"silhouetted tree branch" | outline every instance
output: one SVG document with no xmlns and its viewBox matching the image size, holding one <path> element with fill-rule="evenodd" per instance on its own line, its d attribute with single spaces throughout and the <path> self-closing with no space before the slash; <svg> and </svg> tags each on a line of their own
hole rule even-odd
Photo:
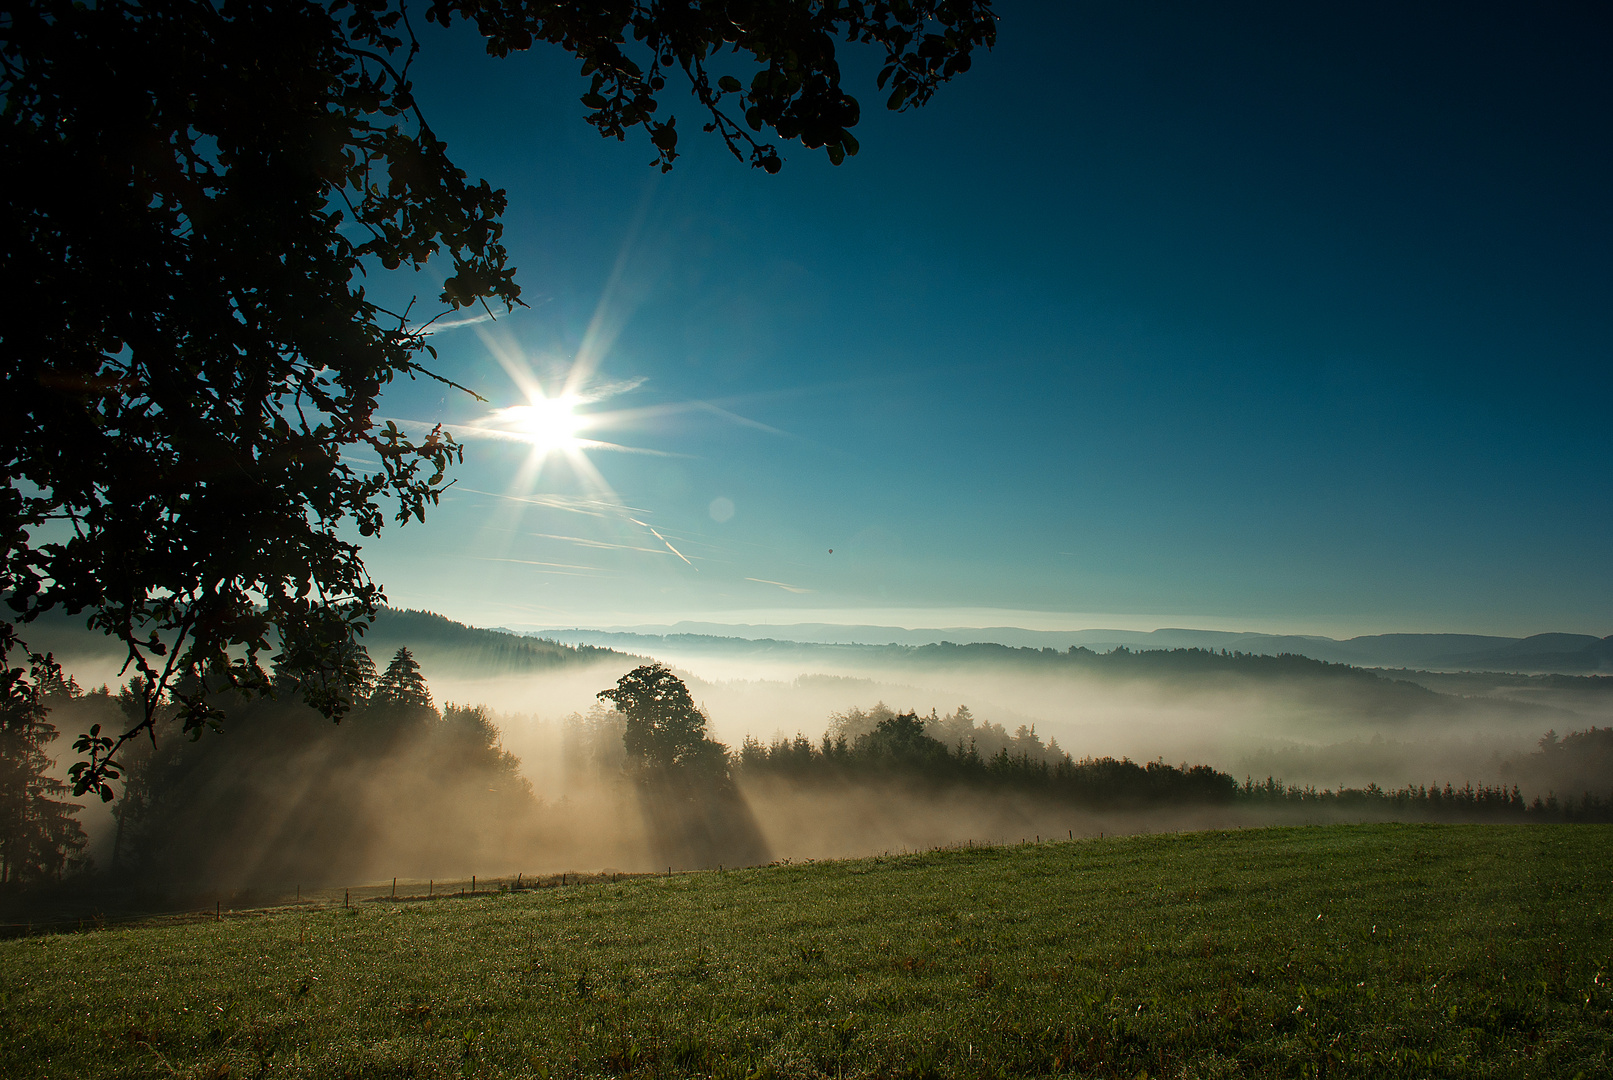
<svg viewBox="0 0 1613 1080">
<path fill-rule="evenodd" d="M 421 48 L 401 0 L 97 0 L 30 0 L 0 10 L 0 297 L 0 434 L 8 482 L 0 507 L 7 546 L 0 583 L 12 620 L 0 624 L 0 653 L 26 648 L 16 628 L 58 608 L 122 641 L 144 697 L 140 718 L 118 734 L 86 737 L 74 792 L 110 795 L 120 750 L 171 711 L 188 733 L 220 723 L 219 691 L 271 692 L 263 653 L 275 650 L 320 711 L 338 720 L 350 705 L 341 667 L 384 598 L 343 527 L 371 537 L 386 523 L 421 519 L 438 501 L 462 448 L 440 427 L 418 438 L 374 417 L 380 393 L 397 378 L 439 378 L 424 364 L 435 355 L 416 316 L 383 308 L 366 293 L 368 275 L 438 263 L 447 272 L 436 301 L 448 310 L 522 303 L 502 234 L 506 194 L 458 169 L 415 98 L 410 65 Z M 680 71 L 713 133 L 771 173 L 781 160 L 766 131 L 842 160 L 856 149 L 857 102 L 841 89 L 837 40 L 884 50 L 879 85 L 894 110 L 922 104 L 996 35 L 990 0 L 712 0 L 693 2 L 433 0 L 428 21 L 473 21 L 496 57 L 546 41 L 581 61 L 588 122 L 609 137 L 642 127 L 663 170 L 677 158 L 675 118 L 660 109 L 668 71 Z"/>
</svg>

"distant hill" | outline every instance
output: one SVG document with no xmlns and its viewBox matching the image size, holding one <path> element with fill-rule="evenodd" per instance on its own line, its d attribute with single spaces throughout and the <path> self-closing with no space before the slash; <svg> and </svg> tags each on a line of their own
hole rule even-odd
<svg viewBox="0 0 1613 1080">
<path fill-rule="evenodd" d="M 378 668 L 382 668 L 399 647 L 408 647 L 422 664 L 467 675 L 512 674 L 594 663 L 619 658 L 624 655 L 609 648 L 586 644 L 568 644 L 548 639 L 468 626 L 429 611 L 383 609 L 362 640 Z"/>
<path fill-rule="evenodd" d="M 1613 674 L 1613 636 L 1601 639 L 1583 635 L 1549 633 L 1528 637 L 1491 650 L 1447 657 L 1441 666 L 1485 670 L 1503 670 L 1530 673 L 1586 674 Z"/>
<path fill-rule="evenodd" d="M 1294 653 L 1270 654 L 1200 648 L 1136 649 L 1120 646 L 1102 653 L 1080 645 L 1066 650 L 1011 646 L 989 642 L 956 643 L 948 641 L 919 645 L 832 644 L 685 634 L 650 635 L 619 632 L 570 630 L 552 632 L 556 638 L 582 643 L 607 643 L 613 648 L 688 654 L 717 654 L 798 660 L 802 662 L 838 661 L 856 666 L 891 665 L 927 667 L 1014 666 L 1043 669 L 1076 670 L 1106 675 L 1161 677 L 1229 672 L 1264 678 L 1329 678 L 1373 682 L 1386 680 L 1379 673 L 1342 663 L 1324 661 Z"/>
<path fill-rule="evenodd" d="M 548 669 L 670 649 L 686 653 L 845 661 L 852 664 L 892 660 L 923 663 L 924 649 L 980 647 L 973 652 L 947 653 L 951 661 L 1065 654 L 1073 649 L 1103 656 L 1120 648 L 1139 655 L 1193 651 L 1271 657 L 1294 656 L 1335 665 L 1405 671 L 1586 675 L 1613 674 L 1613 637 L 1551 633 L 1522 638 L 1452 634 L 1383 634 L 1339 640 L 1323 637 L 1166 628 L 1148 632 L 1115 630 L 1035 631 L 1012 627 L 915 630 L 893 627 L 804 624 L 769 626 L 680 623 L 675 627 L 521 630 L 475 628 L 427 611 L 384 609 L 363 641 L 380 667 L 400 645 L 433 662 L 475 674 L 510 673 Z M 85 630 L 82 619 L 52 614 L 27 627 L 26 637 L 35 648 L 54 651 L 59 657 L 98 657 L 115 664 L 122 650 L 110 638 Z"/>
<path fill-rule="evenodd" d="M 506 674 L 547 670 L 620 658 L 612 649 L 589 644 L 568 644 L 543 638 L 471 627 L 428 611 L 383 609 L 362 640 L 378 668 L 383 668 L 398 648 L 407 646 L 423 664 L 470 675 Z M 24 635 L 34 649 L 53 652 L 66 663 L 82 657 L 115 664 L 124 652 L 115 640 L 85 627 L 83 618 L 52 613 L 25 628 Z"/>
<path fill-rule="evenodd" d="M 842 626 L 815 623 L 763 626 L 684 622 L 669 626 L 618 627 L 607 630 L 547 629 L 538 632 L 565 641 L 615 642 L 627 647 L 650 642 L 679 643 L 680 647 L 703 648 L 701 640 L 726 642 L 729 652 L 750 641 L 765 652 L 796 645 L 885 646 L 923 646 L 947 642 L 1067 651 L 1073 647 L 1104 653 L 1120 648 L 1142 651 L 1198 649 L 1278 656 L 1288 654 L 1361 667 L 1453 671 L 1468 670 L 1526 673 L 1613 674 L 1613 637 L 1567 634 L 1543 634 L 1525 638 L 1456 634 L 1382 634 L 1339 640 L 1326 637 L 1165 628 L 1149 632 L 1120 630 L 1038 631 L 1013 627 L 916 629 L 876 626 Z"/>
<path fill-rule="evenodd" d="M 1291 654 L 1273 655 L 1205 649 L 1116 649 L 1102 653 L 1083 647 L 1062 650 L 1008 646 L 992 643 L 937 643 L 917 646 L 807 643 L 680 634 L 648 635 L 595 631 L 555 631 L 560 636 L 658 657 L 670 663 L 697 666 L 702 657 L 742 658 L 803 671 L 827 671 L 922 683 L 952 674 L 1073 680 L 1099 680 L 1115 684 L 1144 684 L 1168 694 L 1190 696 L 1208 693 L 1255 694 L 1262 700 L 1280 702 L 1287 715 L 1322 720 L 1373 721 L 1392 724 L 1418 719 L 1440 723 L 1458 721 L 1472 711 L 1471 694 L 1484 694 L 1486 715 L 1568 730 L 1576 716 L 1537 695 L 1548 687 L 1533 685 L 1534 694 L 1496 694 L 1495 679 L 1530 682 L 1526 675 L 1469 676 L 1456 692 L 1424 685 L 1421 671 L 1374 669 Z M 1574 680 L 1570 693 L 1599 695 L 1613 679 L 1555 676 Z"/>
</svg>

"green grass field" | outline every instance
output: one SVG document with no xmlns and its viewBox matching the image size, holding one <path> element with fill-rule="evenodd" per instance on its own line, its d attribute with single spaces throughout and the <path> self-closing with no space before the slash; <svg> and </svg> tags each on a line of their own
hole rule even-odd
<svg viewBox="0 0 1613 1080">
<path fill-rule="evenodd" d="M 1187 1077 L 1424 1076 L 1609 1077 L 1613 1067 L 1613 826 L 1374 826 L 1256 830 L 1085 841 L 652 878 L 431 902 L 374 902 L 173 926 L 148 926 L 0 941 L 0 1069 L 9 1077 L 812 1076 L 1000 1077 L 1034 1075 Z"/>
</svg>

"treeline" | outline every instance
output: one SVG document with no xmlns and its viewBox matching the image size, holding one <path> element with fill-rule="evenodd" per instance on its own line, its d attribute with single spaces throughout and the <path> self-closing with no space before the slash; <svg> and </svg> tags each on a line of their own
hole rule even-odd
<svg viewBox="0 0 1613 1080">
<path fill-rule="evenodd" d="M 611 649 L 585 645 L 568 645 L 549 639 L 524 636 L 505 631 L 471 627 L 429 611 L 386 608 L 380 613 L 365 638 L 378 655 L 388 655 L 399 647 L 406 647 L 434 670 L 450 670 L 465 674 L 489 674 L 552 670 L 556 668 L 586 666 L 625 658 Z"/>
<path fill-rule="evenodd" d="M 1287 785 L 1269 777 L 1263 784 L 1246 780 L 1240 789 L 1239 799 L 1250 804 L 1366 810 L 1381 815 L 1442 819 L 1580 822 L 1613 822 L 1613 728 L 1593 727 L 1561 737 L 1548 730 L 1533 754 L 1513 756 L 1498 765 L 1503 776 L 1518 778 L 1512 785 L 1409 785 L 1390 790 L 1371 784 L 1361 788 L 1320 789 Z M 1518 781 L 1543 794 L 1525 798 Z"/>
<path fill-rule="evenodd" d="M 516 758 L 503 749 L 499 732 L 486 708 L 448 705 L 439 710 L 409 649 L 400 647 L 385 671 L 373 678 L 361 660 L 352 677 L 355 709 L 337 726 L 300 703 L 290 679 L 277 700 L 242 701 L 229 708 L 226 732 L 192 741 L 169 737 L 131 761 L 116 809 L 118 832 L 111 851 L 112 868 L 160 881 L 316 882 L 334 876 L 441 874 L 444 867 L 497 862 L 503 849 L 529 841 L 537 802 Z"/>
<path fill-rule="evenodd" d="M 1517 786 L 1499 785 L 1409 785 L 1388 791 L 1373 783 L 1363 788 L 1321 789 L 1288 785 L 1269 777 L 1263 783 L 1247 779 L 1237 788 L 1236 801 L 1254 806 L 1323 809 L 1365 813 L 1373 817 L 1422 820 L 1581 822 L 1613 822 L 1613 787 L 1604 795 L 1589 791 L 1560 797 L 1554 792 L 1527 801 Z"/>
<path fill-rule="evenodd" d="M 919 718 L 913 711 L 898 714 L 881 705 L 867 712 L 855 710 L 832 717 L 832 727 L 817 744 L 802 735 L 765 744 L 748 737 L 734 756 L 734 767 L 741 778 L 778 778 L 811 783 L 897 780 L 921 786 L 972 785 L 1054 798 L 1093 808 L 1123 808 L 1175 804 L 1227 804 L 1237 797 L 1235 778 L 1207 766 L 1170 765 L 1160 761 L 1141 763 L 1111 757 L 1074 759 L 1051 742 L 1044 746 L 1031 728 L 1022 727 L 1011 737 L 996 725 L 975 725 L 966 708 L 944 717 Z M 935 735 L 958 735 L 952 746 Z M 994 752 L 982 752 L 982 743 L 999 744 Z M 867 731 L 856 729 L 873 720 Z"/>
<path fill-rule="evenodd" d="M 1559 775 L 1570 762 L 1579 784 L 1526 801 L 1518 786 L 1444 785 L 1328 789 L 1287 784 L 1275 778 L 1238 780 L 1209 766 L 1099 757 L 1073 758 L 1053 740 L 1044 745 L 1032 727 L 1021 726 L 1010 735 L 1001 725 L 976 721 L 965 706 L 947 715 L 898 713 L 881 703 L 868 710 L 852 709 L 831 715 L 829 728 L 816 743 L 802 734 L 766 743 L 748 736 L 732 759 L 739 776 L 823 784 L 873 780 L 899 780 L 911 785 L 938 787 L 960 784 L 1053 798 L 1091 809 L 1121 809 L 1148 806 L 1239 806 L 1366 812 L 1369 816 L 1443 820 L 1613 821 L 1613 728 L 1574 733 L 1561 739 L 1550 732 L 1527 762 L 1541 775 Z"/>
<path fill-rule="evenodd" d="M 1607 790 L 1613 787 L 1613 727 L 1593 728 L 1559 737 L 1553 729 L 1538 742 L 1536 752 L 1526 755 L 1515 755 L 1501 763 L 1501 776 L 1515 780 L 1531 789 L 1564 793 Z"/>
<path fill-rule="evenodd" d="M 13 889 L 38 882 L 57 880 L 84 865 L 82 853 L 88 841 L 78 817 L 79 805 L 67 797 L 69 786 L 54 775 L 49 751 L 60 735 L 50 717 L 54 708 L 83 694 L 77 684 L 49 661 L 34 664 L 26 677 L 23 669 L 0 666 L 0 778 L 0 889 Z"/>
<path fill-rule="evenodd" d="M 485 707 L 437 706 L 408 648 L 401 648 L 379 675 L 362 650 L 350 656 L 341 674 L 356 704 L 337 725 L 302 703 L 297 678 L 282 673 L 275 697 L 229 699 L 223 730 L 181 739 L 169 724 L 159 741 L 135 740 L 118 753 L 122 774 L 113 810 L 113 834 L 94 867 L 105 878 L 172 889 L 193 881 L 245 887 L 397 875 L 442 875 L 444 868 L 499 864 L 510 849 L 530 843 L 537 827 L 537 802 L 516 758 L 504 750 L 492 715 Z M 52 722 L 69 730 L 126 731 L 142 714 L 140 686 L 83 691 L 70 683 L 54 689 L 47 702 Z M 54 877 L 69 869 L 84 845 L 82 831 L 61 844 Z M 28 818 L 10 813 L 1 826 Z"/>
<path fill-rule="evenodd" d="M 448 867 L 494 866 L 540 843 L 540 825 L 561 820 L 540 806 L 487 708 L 448 705 L 438 710 L 409 648 L 400 648 L 382 674 L 358 648 L 321 685 L 349 693 L 356 705 L 337 726 L 299 701 L 306 680 L 281 672 L 276 699 L 233 699 L 223 733 L 130 744 L 119 756 L 122 774 L 101 869 L 124 880 L 160 883 L 312 884 L 337 877 L 441 875 Z M 1090 810 L 1214 807 L 1418 820 L 1613 821 L 1613 728 L 1547 735 L 1534 753 L 1509 763 L 1515 774 L 1560 782 L 1527 799 L 1519 786 L 1451 785 L 1322 789 L 1235 777 L 1209 766 L 1073 756 L 1026 725 L 1011 732 L 960 707 L 947 715 L 897 712 L 882 704 L 835 713 L 821 738 L 750 739 L 733 751 L 708 738 L 706 718 L 671 671 L 651 664 L 624 675 L 596 707 L 563 723 L 558 748 L 563 771 L 597 790 L 600 780 L 632 781 L 653 855 L 687 865 L 757 861 L 765 847 L 741 795 L 744 781 L 781 781 L 800 786 L 902 786 L 942 791 L 957 787 L 1055 800 Z M 143 715 L 141 686 L 86 691 L 58 675 L 26 683 L 13 671 L 0 724 L 0 886 L 54 880 L 81 866 L 87 838 L 50 760 L 58 731 L 125 731 Z M 565 818 L 585 838 L 592 826 Z"/>
<path fill-rule="evenodd" d="M 904 648 L 916 660 L 949 666 L 964 664 L 1018 664 L 1030 667 L 1082 668 L 1093 673 L 1161 677 L 1229 672 L 1253 678 L 1322 678 L 1368 683 L 1388 682 L 1379 673 L 1344 663 L 1321 661 L 1296 653 L 1267 654 L 1194 647 L 1134 650 L 1122 645 L 1101 653 L 1083 646 L 1072 646 L 1062 651 L 1051 648 L 1015 647 L 989 643 L 942 643 Z"/>
</svg>

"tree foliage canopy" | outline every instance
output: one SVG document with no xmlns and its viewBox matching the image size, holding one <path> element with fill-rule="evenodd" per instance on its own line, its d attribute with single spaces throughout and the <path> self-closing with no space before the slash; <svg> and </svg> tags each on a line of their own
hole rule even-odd
<svg viewBox="0 0 1613 1080">
<path fill-rule="evenodd" d="M 232 707 L 228 739 L 166 739 L 154 748 L 144 739 L 126 752 L 130 769 L 114 809 L 117 824 L 110 866 L 123 879 L 160 892 L 204 880 L 214 887 L 244 887 L 397 875 L 435 876 L 509 859 L 511 851 L 530 850 L 539 828 L 538 806 L 515 758 L 503 750 L 494 718 L 486 708 L 446 705 L 442 712 L 370 698 L 338 728 L 294 701 L 249 700 Z M 116 704 L 102 700 L 101 715 Z"/>
<path fill-rule="evenodd" d="M 694 703 L 684 682 L 663 665 L 658 663 L 639 667 L 621 677 L 614 688 L 599 691 L 597 697 L 611 702 L 625 718 L 624 745 L 629 758 L 642 766 L 661 771 L 690 767 L 708 761 L 715 750 L 720 755 L 724 749 L 707 738 L 705 716 Z"/>
<path fill-rule="evenodd" d="M 0 584 L 12 620 L 0 624 L 3 651 L 21 644 L 15 626 L 59 607 L 122 641 L 145 690 L 144 716 L 117 739 L 93 739 L 75 787 L 107 793 L 118 748 L 155 722 L 166 694 L 186 731 L 219 722 L 211 691 L 224 686 L 267 693 L 266 650 L 304 687 L 337 687 L 310 700 L 335 718 L 347 708 L 341 657 L 384 599 L 342 526 L 367 536 L 434 506 L 462 450 L 442 429 L 416 436 L 375 418 L 380 393 L 397 378 L 432 377 L 423 316 L 380 306 L 365 289 L 369 275 L 441 266 L 437 310 L 522 302 L 500 225 L 506 194 L 458 169 L 415 98 L 409 68 L 420 47 L 402 0 L 25 0 L 0 10 L 0 296 L 0 449 L 9 482 L 0 509 L 7 544 Z M 581 62 L 587 122 L 611 138 L 642 128 L 664 170 L 677 158 L 677 119 L 661 108 L 669 77 L 687 84 L 706 128 L 753 165 L 774 173 L 782 160 L 768 133 L 823 150 L 837 164 L 856 151 L 857 101 L 842 89 L 836 43 L 857 43 L 884 52 L 877 85 L 892 110 L 919 106 L 995 39 L 991 0 L 432 0 L 428 22 L 473 22 L 495 57 L 548 42 Z"/>
</svg>

